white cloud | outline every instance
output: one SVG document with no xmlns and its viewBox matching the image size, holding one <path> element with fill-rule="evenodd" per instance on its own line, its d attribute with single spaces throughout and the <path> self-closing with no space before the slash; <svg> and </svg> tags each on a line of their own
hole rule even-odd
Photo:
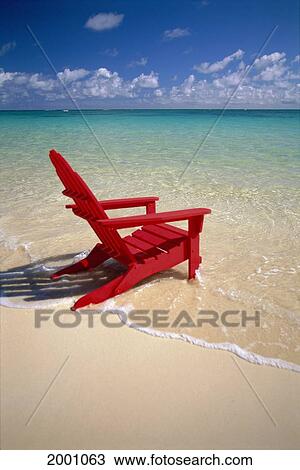
<svg viewBox="0 0 300 470">
<path fill-rule="evenodd" d="M 272 65 L 265 65 L 258 75 L 249 74 L 243 81 L 242 79 L 248 67 L 243 61 L 239 62 L 235 70 L 218 76 L 212 80 L 196 79 L 194 75 L 190 75 L 180 84 L 171 88 L 168 99 L 164 96 L 160 98 L 160 102 L 169 106 L 181 106 L 220 107 L 224 105 L 229 98 L 231 98 L 230 107 L 278 107 L 295 106 L 299 101 L 298 89 L 299 85 L 293 81 L 297 78 L 295 73 L 285 65 L 285 55 L 272 54 L 270 58 L 264 58 L 260 65 L 268 63 Z M 232 91 L 236 89 L 236 93 L 232 97 Z M 241 57 L 243 55 L 239 53 L 234 55 Z"/>
<path fill-rule="evenodd" d="M 19 96 L 32 98 L 36 95 L 48 101 L 53 101 L 66 98 L 65 92 L 59 80 L 63 80 L 72 96 L 78 100 L 95 98 L 104 99 L 112 99 L 118 97 L 137 99 L 147 93 L 149 97 L 153 91 L 159 88 L 159 78 L 157 73 L 141 74 L 131 80 L 124 80 L 119 74 L 104 67 L 101 67 L 94 71 L 88 71 L 84 69 L 77 69 L 73 70 L 67 69 L 58 73 L 57 79 L 36 73 L 32 74 L 19 72 L 6 72 L 0 69 L 0 88 L 1 92 L 0 101 L 14 100 Z M 159 91 L 156 96 L 160 96 Z"/>
<path fill-rule="evenodd" d="M 164 35 L 163 33 L 164 39 L 171 40 L 183 37 L 188 36 L 191 34 L 188 28 L 175 28 L 173 29 L 164 31 Z"/>
<path fill-rule="evenodd" d="M 198 102 L 199 99 L 203 99 L 205 95 L 207 96 L 209 89 L 213 90 L 212 89 L 206 80 L 196 80 L 195 76 L 192 74 L 186 78 L 179 86 L 174 86 L 171 88 L 170 95 L 171 100 L 178 103 L 185 102 Z"/>
<path fill-rule="evenodd" d="M 158 88 L 158 90 L 157 88 L 154 92 L 154 95 L 157 97 L 161 97 L 163 95 L 163 91 L 162 90 Z"/>
<path fill-rule="evenodd" d="M 14 41 L 3 44 L 0 48 L 0 56 L 3 56 L 16 47 L 16 42 Z"/>
<path fill-rule="evenodd" d="M 221 88 L 234 87 L 238 86 L 242 79 L 243 74 L 241 71 L 237 71 L 225 75 L 219 78 L 213 80 L 213 84 L 218 88 Z"/>
<path fill-rule="evenodd" d="M 282 62 L 278 62 L 271 66 L 266 67 L 264 70 L 262 70 L 260 74 L 255 77 L 254 76 L 255 80 L 272 81 L 277 79 L 283 76 L 287 70 L 287 68 Z"/>
<path fill-rule="evenodd" d="M 89 74 L 89 71 L 86 70 L 82 68 L 71 70 L 69 68 L 65 68 L 63 72 L 59 72 L 57 75 L 59 79 L 67 83 L 81 79 Z"/>
<path fill-rule="evenodd" d="M 91 29 L 95 31 L 102 31 L 107 30 L 118 27 L 121 23 L 123 21 L 124 15 L 125 14 L 107 13 L 100 13 L 96 15 L 91 17 L 86 21 L 85 27 Z"/>
<path fill-rule="evenodd" d="M 116 48 L 109 48 L 104 51 L 104 54 L 111 57 L 115 57 L 118 56 L 119 52 Z"/>
<path fill-rule="evenodd" d="M 274 53 L 260 57 L 255 60 L 254 65 L 257 70 L 261 70 L 274 64 L 280 62 L 285 62 L 286 58 L 285 60 L 286 55 L 284 52 L 280 53 L 278 52 L 274 52 Z"/>
<path fill-rule="evenodd" d="M 292 62 L 293 63 L 300 63 L 300 54 L 296 55 Z"/>
<path fill-rule="evenodd" d="M 117 72 L 113 72 L 105 68 L 100 68 L 92 73 L 88 79 L 82 81 L 82 87 L 78 90 L 74 92 L 78 94 L 77 98 L 82 98 L 82 96 L 88 97 L 111 98 L 119 97 L 136 98 L 140 95 L 143 89 L 153 89 L 158 88 L 159 84 L 158 74 L 152 72 L 148 75 L 142 74 L 130 81 L 124 80 Z"/>
<path fill-rule="evenodd" d="M 0 87 L 6 82 L 14 79 L 18 74 L 17 72 L 6 72 L 0 69 Z"/>
<path fill-rule="evenodd" d="M 149 88 L 157 88 L 159 87 L 159 83 L 158 74 L 157 74 L 152 71 L 149 75 L 142 74 L 132 80 L 132 84 L 134 87 Z"/>
<path fill-rule="evenodd" d="M 300 78 L 300 70 L 295 72 L 291 70 L 288 70 L 285 76 L 285 79 L 288 80 L 299 80 Z"/>
<path fill-rule="evenodd" d="M 77 89 L 78 98 L 87 97 L 112 98 L 119 96 L 131 96 L 130 90 L 130 86 L 121 78 L 117 72 L 112 72 L 105 68 L 100 68 L 92 73 L 90 77 L 86 80 L 82 82 L 82 86 L 78 91 Z"/>
<path fill-rule="evenodd" d="M 192 74 L 178 86 L 172 88 L 167 101 L 164 97 L 160 98 L 164 104 L 179 106 L 222 107 L 232 95 L 232 91 L 239 77 L 230 73 L 229 75 L 222 77 L 222 81 L 213 80 L 212 82 L 206 80 L 196 79 Z M 297 96 L 297 85 L 290 83 L 281 83 L 281 87 L 276 83 L 260 84 L 249 80 L 240 86 L 231 101 L 231 107 L 282 107 L 283 104 L 291 103 L 295 105 L 300 100 Z"/>
<path fill-rule="evenodd" d="M 244 53 L 245 52 L 240 49 L 237 50 L 237 51 L 230 55 L 225 57 L 221 60 L 213 63 L 205 62 L 202 63 L 193 67 L 195 70 L 201 73 L 208 74 L 217 72 L 221 71 L 226 68 L 228 64 L 235 60 L 241 59 L 243 57 Z"/>
<path fill-rule="evenodd" d="M 133 61 L 129 64 L 128 63 L 128 67 L 132 68 L 138 66 L 146 66 L 148 62 L 148 58 L 146 57 L 141 57 L 140 59 Z"/>
<path fill-rule="evenodd" d="M 43 77 L 43 75 L 38 73 L 35 73 L 28 78 L 28 86 L 34 89 L 39 91 L 39 90 L 48 92 L 53 90 L 53 89 L 57 87 L 57 81 L 53 79 Z"/>
<path fill-rule="evenodd" d="M 6 72 L 0 69 L 0 101 L 5 103 L 14 102 L 16 103 L 29 101 L 37 95 L 40 99 L 52 100 L 57 98 L 59 92 L 61 87 L 57 79 L 50 78 L 38 73 L 31 74 L 22 72 Z"/>
<path fill-rule="evenodd" d="M 195 89 L 193 86 L 195 82 L 195 77 L 192 73 L 187 79 L 185 79 L 181 86 L 181 91 L 185 96 L 189 97 L 193 93 Z"/>
<path fill-rule="evenodd" d="M 114 73 L 110 71 L 106 68 L 99 68 L 96 72 L 96 76 L 101 77 L 107 78 L 111 78 L 115 75 L 119 75 L 115 72 Z"/>
</svg>

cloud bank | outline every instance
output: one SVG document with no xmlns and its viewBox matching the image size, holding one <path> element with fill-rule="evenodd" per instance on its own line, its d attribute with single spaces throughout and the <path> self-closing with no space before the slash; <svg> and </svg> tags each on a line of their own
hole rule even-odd
<svg viewBox="0 0 300 470">
<path fill-rule="evenodd" d="M 80 106 L 87 107 L 117 106 L 140 107 L 198 107 L 203 108 L 216 107 L 221 108 L 234 93 L 230 106 L 238 108 L 285 108 L 299 106 L 300 77 L 298 56 L 288 59 L 284 52 L 274 52 L 256 59 L 250 72 L 245 77 L 245 71 L 249 70 L 249 66 L 243 62 L 244 53 L 240 49 L 235 52 L 214 63 L 203 63 L 194 68 L 199 74 L 190 74 L 175 86 L 171 76 L 168 86 L 162 86 L 158 73 L 154 71 L 139 74 L 130 79 L 126 79 L 117 72 L 104 67 L 93 70 L 82 68 L 72 69 L 66 68 L 53 77 L 40 73 L 11 72 L 0 69 L 0 102 L 2 108 L 25 106 L 29 107 L 37 103 L 42 107 L 70 107 L 72 104 L 64 89 L 64 85 Z"/>
</svg>

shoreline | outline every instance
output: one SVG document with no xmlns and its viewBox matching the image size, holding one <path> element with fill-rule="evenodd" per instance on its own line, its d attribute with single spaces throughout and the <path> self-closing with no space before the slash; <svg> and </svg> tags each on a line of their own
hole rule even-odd
<svg viewBox="0 0 300 470">
<path fill-rule="evenodd" d="M 230 353 L 245 361 L 255 365 L 261 365 L 290 371 L 300 373 L 300 365 L 295 362 L 289 361 L 276 357 L 263 355 L 246 349 L 233 341 L 220 342 L 208 341 L 200 337 L 186 333 L 155 329 L 151 327 L 144 327 L 139 325 L 135 325 L 127 316 L 127 312 L 132 308 L 132 304 L 117 304 L 115 299 L 122 298 L 122 294 L 106 301 L 101 304 L 102 308 L 98 305 L 92 307 L 93 312 L 99 310 L 99 313 L 107 311 L 115 311 L 119 317 L 121 322 L 129 328 L 135 329 L 137 331 L 155 337 L 180 341 L 209 350 L 217 350 Z M 65 298 L 49 299 L 49 303 L 44 304 L 43 300 L 34 302 L 33 308 L 44 309 L 53 308 L 51 309 L 68 308 L 75 301 L 70 298 L 66 297 Z M 26 303 L 19 304 L 6 298 L 4 301 L 0 297 L 0 308 L 6 308 L 16 310 L 28 310 Z M 45 272 L 49 275 L 57 269 L 40 263 L 37 260 L 37 265 L 41 274 Z M 31 255 L 29 248 L 26 244 L 20 245 L 33 264 L 35 264 L 34 260 Z M 72 263 L 88 255 L 89 249 L 79 253 L 73 258 Z M 197 281 L 201 284 L 200 275 L 198 271 L 197 276 Z M 16 265 L 15 275 L 19 273 Z M 66 280 L 70 279 L 67 275 Z"/>
<path fill-rule="evenodd" d="M 215 343 L 206 341 L 200 338 L 194 337 L 190 335 L 182 333 L 162 332 L 149 328 L 145 328 L 137 326 L 131 323 L 126 323 L 128 327 L 149 335 L 151 336 L 182 341 L 192 345 L 201 347 L 205 349 L 222 351 L 231 353 L 249 363 L 259 366 L 261 365 L 266 366 L 293 371 L 293 372 L 300 373 L 300 365 L 295 363 L 289 362 L 278 358 L 263 356 L 253 352 L 248 351 L 234 343 Z"/>
<path fill-rule="evenodd" d="M 209 350 L 215 350 L 230 353 L 248 363 L 259 366 L 266 366 L 298 373 L 300 373 L 300 365 L 296 363 L 290 362 L 279 358 L 260 355 L 254 352 L 248 351 L 237 344 L 231 342 L 219 343 L 210 342 L 200 338 L 187 334 L 168 331 L 162 331 L 152 328 L 139 326 L 130 321 L 126 316 L 128 308 L 114 304 L 114 299 L 106 300 L 107 305 L 99 313 L 116 310 L 121 322 L 129 328 L 136 330 L 136 331 L 150 336 L 159 338 L 180 341 Z M 28 309 L 25 307 L 16 307 L 15 305 L 7 303 L 2 303 L 0 298 L 0 310 L 3 308 L 12 309 L 15 311 Z M 52 305 L 52 308 L 62 306 L 59 300 L 56 305 Z M 40 310 L 47 310 L 47 307 L 41 307 Z M 94 313 L 97 309 L 97 305 L 93 310 Z M 121 309 L 123 313 L 119 313 Z"/>
</svg>

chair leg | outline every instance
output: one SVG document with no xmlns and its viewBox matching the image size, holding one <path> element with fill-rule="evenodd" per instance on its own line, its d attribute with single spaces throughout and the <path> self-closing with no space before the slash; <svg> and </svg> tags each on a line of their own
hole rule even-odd
<svg viewBox="0 0 300 470">
<path fill-rule="evenodd" d="M 109 259 L 109 255 L 104 252 L 101 246 L 101 244 L 97 244 L 90 252 L 87 257 L 77 262 L 62 269 L 51 275 L 51 279 L 56 279 L 64 275 L 69 275 L 74 274 L 95 268 L 100 264 Z"/>
<path fill-rule="evenodd" d="M 188 229 L 189 233 L 189 256 L 188 279 L 195 279 L 195 273 L 199 266 L 201 262 L 201 258 L 199 255 L 199 249 L 200 237 L 199 235 L 202 229 L 203 221 L 203 216 L 192 219 L 189 220 L 189 225 Z"/>
<path fill-rule="evenodd" d="M 122 281 L 126 278 L 128 272 L 120 275 L 115 278 L 106 284 L 85 295 L 78 299 L 75 303 L 70 309 L 74 311 L 80 308 L 83 308 L 91 304 L 97 304 L 106 300 L 120 293 L 119 290 L 117 293 L 117 288 Z M 123 289 L 126 290 L 128 289 Z"/>
<path fill-rule="evenodd" d="M 197 259 L 194 257 L 193 259 L 189 259 L 189 270 L 188 279 L 191 280 L 191 279 L 195 279 L 196 275 L 196 271 L 200 266 L 202 259 L 200 255 L 198 258 L 198 262 Z"/>
<path fill-rule="evenodd" d="M 77 300 L 71 309 L 72 311 L 82 308 L 91 304 L 98 304 L 106 300 L 122 293 L 128 290 L 133 287 L 142 280 L 147 277 L 151 274 L 144 270 L 139 269 L 136 264 L 129 268 L 129 270 L 123 273 L 104 285 L 85 295 Z"/>
</svg>

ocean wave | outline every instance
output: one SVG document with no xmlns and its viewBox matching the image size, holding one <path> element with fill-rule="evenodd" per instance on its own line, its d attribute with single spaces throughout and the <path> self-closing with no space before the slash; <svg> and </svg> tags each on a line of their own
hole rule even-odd
<svg viewBox="0 0 300 470">
<path fill-rule="evenodd" d="M 222 343 L 214 343 L 203 340 L 184 333 L 166 332 L 159 331 L 152 328 L 139 326 L 135 324 L 128 319 L 128 313 L 133 307 L 129 306 L 121 308 L 110 303 L 110 305 L 102 311 L 109 310 L 116 310 L 121 321 L 127 326 L 145 334 L 160 338 L 178 340 L 208 349 L 221 350 L 233 353 L 235 355 L 253 364 L 270 366 L 282 369 L 286 369 L 300 373 L 300 365 L 295 364 L 281 359 L 267 357 L 248 351 L 233 343 L 228 342 Z"/>
</svg>

